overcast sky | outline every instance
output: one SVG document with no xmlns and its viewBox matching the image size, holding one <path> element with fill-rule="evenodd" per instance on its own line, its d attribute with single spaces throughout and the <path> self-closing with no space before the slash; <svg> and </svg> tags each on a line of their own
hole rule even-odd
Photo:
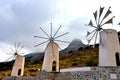
<svg viewBox="0 0 120 80">
<path fill-rule="evenodd" d="M 0 61 L 2 61 L 4 57 L 2 56 L 6 56 L 6 53 L 9 53 L 10 49 L 10 47 L 13 47 L 15 42 L 20 42 L 25 46 L 22 52 L 26 54 L 30 52 L 39 52 L 44 51 L 45 47 L 46 44 L 40 46 L 36 48 L 34 48 L 35 45 L 42 42 L 44 40 L 40 39 L 36 39 L 35 40 L 34 35 L 42 36 L 44 37 L 45 36 L 43 32 L 40 29 L 41 26 L 49 35 L 50 31 L 50 24 L 52 21 L 53 27 L 53 31 L 54 33 L 61 24 L 62 26 L 58 34 L 57 35 L 63 34 L 64 33 L 68 32 L 70 33 L 66 35 L 59 39 L 65 40 L 70 42 L 71 41 L 76 38 L 79 39 L 81 39 L 84 43 L 86 39 L 86 36 L 85 38 L 88 28 L 84 25 L 90 22 L 89 21 L 92 17 L 93 16 L 92 14 L 95 10 L 99 9 L 99 6 L 103 6 L 107 7 L 111 6 L 111 10 L 113 13 L 113 14 L 115 17 L 113 25 L 113 28 L 120 30 L 119 26 L 117 24 L 119 23 L 120 19 L 120 4 L 119 6 L 120 1 L 118 0 L 0 0 Z M 65 48 L 68 44 L 63 43 L 59 43 L 61 48 Z"/>
</svg>

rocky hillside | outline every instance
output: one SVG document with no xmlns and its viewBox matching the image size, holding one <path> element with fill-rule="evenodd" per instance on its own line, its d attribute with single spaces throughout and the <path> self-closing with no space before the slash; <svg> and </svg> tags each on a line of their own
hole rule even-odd
<svg viewBox="0 0 120 80">
<path fill-rule="evenodd" d="M 78 39 L 75 39 L 68 45 L 69 46 L 59 52 L 62 53 L 67 53 L 71 51 L 75 51 L 79 49 L 80 48 L 85 48 L 86 46 L 86 45 L 82 43 L 82 41 Z M 34 52 L 36 53 L 31 53 L 25 56 L 26 58 L 26 60 L 42 60 L 44 56 L 44 53 L 40 52 Z"/>
<path fill-rule="evenodd" d="M 87 46 L 84 44 L 83 43 L 80 39 L 74 39 L 68 46 L 68 47 L 62 50 L 61 49 L 61 53 L 68 53 L 70 51 L 75 51 L 79 49 L 80 48 L 85 48 Z"/>
<path fill-rule="evenodd" d="M 40 52 L 36 52 L 28 54 L 25 56 L 26 60 L 26 61 L 30 61 L 30 60 L 34 61 L 43 59 L 44 55 L 44 53 Z"/>
<path fill-rule="evenodd" d="M 77 67 L 92 66 L 97 66 L 98 64 L 98 45 L 99 47 L 98 43 L 95 47 L 96 48 L 89 47 L 85 47 L 87 46 L 83 44 L 80 40 L 76 39 L 74 40 L 70 43 L 68 47 L 61 51 L 65 52 L 65 54 L 60 54 L 60 69 L 65 68 Z M 39 70 L 40 70 L 42 65 L 44 54 L 42 53 L 30 53 L 32 54 L 26 55 L 26 59 L 25 66 L 24 76 L 36 76 L 36 75 L 38 71 Z M 10 61 L 12 62 L 8 62 L 0 63 L 0 80 L 5 76 L 11 75 L 10 74 L 12 69 L 13 63 L 15 61 Z M 120 41 L 120 32 L 118 32 L 118 35 Z M 82 48 L 83 47 L 85 48 Z"/>
<path fill-rule="evenodd" d="M 78 50 L 74 51 L 69 51 L 69 52 L 64 54 L 60 54 L 60 69 L 66 68 L 77 67 L 92 66 L 97 66 L 98 64 L 98 49 L 97 47 L 95 48 L 85 48 L 83 49 L 79 48 Z M 38 71 L 39 70 L 41 69 L 43 60 L 39 58 L 40 59 L 34 59 L 36 58 L 32 56 L 36 56 L 34 55 L 33 54 L 35 53 L 32 54 L 26 57 L 30 60 L 26 60 L 25 65 L 24 77 L 25 76 L 36 76 Z M 13 63 L 14 61 L 10 62 L 4 63 L 0 63 L 0 79 L 5 76 L 10 75 L 12 69 Z M 36 55 L 40 54 L 41 53 L 36 53 Z"/>
</svg>

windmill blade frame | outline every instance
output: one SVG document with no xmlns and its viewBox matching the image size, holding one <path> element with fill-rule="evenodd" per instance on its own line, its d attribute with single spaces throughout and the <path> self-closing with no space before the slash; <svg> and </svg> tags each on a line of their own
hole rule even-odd
<svg viewBox="0 0 120 80">
<path fill-rule="evenodd" d="M 50 35 L 49 37 L 48 33 L 46 33 L 40 26 L 40 28 L 50 39 Z"/>
<path fill-rule="evenodd" d="M 89 23 L 87 26 L 94 27 L 95 29 L 91 32 L 87 32 L 86 38 L 87 37 L 93 33 L 93 37 L 92 35 L 89 41 L 88 39 L 88 45 L 92 40 L 95 35 L 94 46 L 95 46 L 97 39 L 97 37 L 99 33 L 101 30 L 105 32 L 107 35 L 108 33 L 101 27 L 104 26 L 106 24 L 112 24 L 113 22 L 112 21 L 114 17 L 114 16 L 106 21 L 106 22 L 103 23 L 104 19 L 105 19 L 113 12 L 109 9 L 112 7 L 109 7 L 107 11 L 104 15 L 103 14 L 103 13 L 105 9 L 104 8 L 106 7 L 101 7 L 100 5 L 100 9 L 95 11 L 93 14 L 96 25 L 97 26 L 93 25 L 93 23 L 91 19 Z M 103 15 L 103 16 L 102 20 L 101 17 Z M 98 13 L 98 11 L 99 11 L 99 12 Z"/>
<path fill-rule="evenodd" d="M 17 51 L 19 54 L 20 51 L 24 46 L 23 46 Z"/>
<path fill-rule="evenodd" d="M 36 47 L 47 42 L 49 42 L 53 44 L 54 40 L 55 41 L 61 42 L 68 43 L 70 42 L 60 40 L 56 40 L 56 39 L 61 37 L 69 33 L 67 31 L 66 33 L 56 36 L 60 29 L 61 29 L 61 24 L 53 35 L 53 30 L 52 23 L 50 23 L 50 35 L 44 30 L 40 27 L 40 28 L 45 34 L 46 36 L 47 34 L 47 38 L 46 37 L 34 36 L 36 38 L 46 39 L 48 40 L 46 41 L 45 41 L 39 44 L 35 45 L 35 47 Z M 45 47 L 48 48 L 48 46 Z M 46 50 L 45 48 L 44 52 Z"/>
<path fill-rule="evenodd" d="M 12 55 L 11 57 L 4 61 L 6 61 L 13 60 L 16 56 L 17 55 Z"/>
<path fill-rule="evenodd" d="M 19 42 L 17 46 L 16 50 L 17 52 L 19 48 L 21 43 Z"/>
<path fill-rule="evenodd" d="M 52 36 L 52 22 L 51 24 L 51 38 Z"/>
<path fill-rule="evenodd" d="M 19 47 L 21 46 L 20 45 L 21 43 L 19 41 L 18 45 L 15 41 L 15 45 L 14 49 L 10 47 L 10 51 L 11 50 L 9 54 L 11 54 L 15 56 L 18 55 L 18 54 L 24 46 Z M 11 53 L 11 51 L 12 51 L 12 52 Z M 8 53 L 7 52 L 7 54 L 8 54 Z"/>
<path fill-rule="evenodd" d="M 96 35 L 97 31 L 95 31 L 92 36 L 89 40 L 88 44 L 89 46 L 89 44 L 94 37 Z"/>
<path fill-rule="evenodd" d="M 36 47 L 49 41 L 48 39 L 47 41 L 45 41 L 41 43 L 34 46 L 35 47 Z"/>
<path fill-rule="evenodd" d="M 37 36 L 34 36 L 34 38 L 40 38 L 45 39 L 49 39 L 49 38 Z"/>
<path fill-rule="evenodd" d="M 60 26 L 57 30 L 53 36 L 54 38 L 60 29 L 61 27 L 61 26 L 60 24 Z"/>
<path fill-rule="evenodd" d="M 63 34 L 56 37 L 55 38 L 55 39 L 63 36 L 69 33 L 70 32 L 67 32 Z"/>
</svg>

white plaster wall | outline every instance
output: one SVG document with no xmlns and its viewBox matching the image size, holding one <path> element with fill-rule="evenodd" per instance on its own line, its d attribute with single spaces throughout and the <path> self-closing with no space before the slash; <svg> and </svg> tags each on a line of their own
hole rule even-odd
<svg viewBox="0 0 120 80">
<path fill-rule="evenodd" d="M 49 42 L 45 51 L 43 64 L 42 68 L 42 72 L 44 70 L 48 72 L 51 72 L 52 70 L 52 65 L 53 61 L 56 61 L 56 67 L 57 65 L 56 70 L 58 73 L 59 71 L 59 48 L 57 44 L 58 43 L 53 42 L 52 44 L 50 41 L 50 44 Z M 52 46 L 53 44 L 53 48 L 52 50 Z M 54 51 L 54 56 L 53 54 Z"/>
<path fill-rule="evenodd" d="M 21 75 L 19 75 L 19 76 L 23 76 L 24 72 L 24 67 L 25 57 L 23 56 L 17 55 L 15 62 L 13 66 L 12 73 L 11 71 L 11 76 L 18 76 L 18 72 L 19 69 L 21 69 Z"/>
<path fill-rule="evenodd" d="M 70 68 L 60 69 L 60 72 L 70 72 L 83 71 L 91 71 L 91 67 L 80 67 L 76 68 Z"/>
<path fill-rule="evenodd" d="M 112 29 L 105 29 L 105 31 L 100 32 L 100 38 L 99 53 L 99 66 L 116 66 L 116 60 L 115 56 L 116 52 L 120 52 L 120 47 L 118 37 L 117 31 Z"/>
</svg>

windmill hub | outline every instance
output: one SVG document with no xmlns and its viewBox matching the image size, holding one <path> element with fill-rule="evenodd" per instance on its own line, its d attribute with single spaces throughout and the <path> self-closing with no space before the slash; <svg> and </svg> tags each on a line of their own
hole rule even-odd
<svg viewBox="0 0 120 80">
<path fill-rule="evenodd" d="M 50 42 L 54 42 L 54 38 L 52 36 L 49 40 Z"/>
<path fill-rule="evenodd" d="M 100 31 L 102 29 L 100 25 L 98 25 L 97 30 L 98 31 Z"/>
<path fill-rule="evenodd" d="M 17 55 L 17 53 L 14 54 Z"/>
</svg>

